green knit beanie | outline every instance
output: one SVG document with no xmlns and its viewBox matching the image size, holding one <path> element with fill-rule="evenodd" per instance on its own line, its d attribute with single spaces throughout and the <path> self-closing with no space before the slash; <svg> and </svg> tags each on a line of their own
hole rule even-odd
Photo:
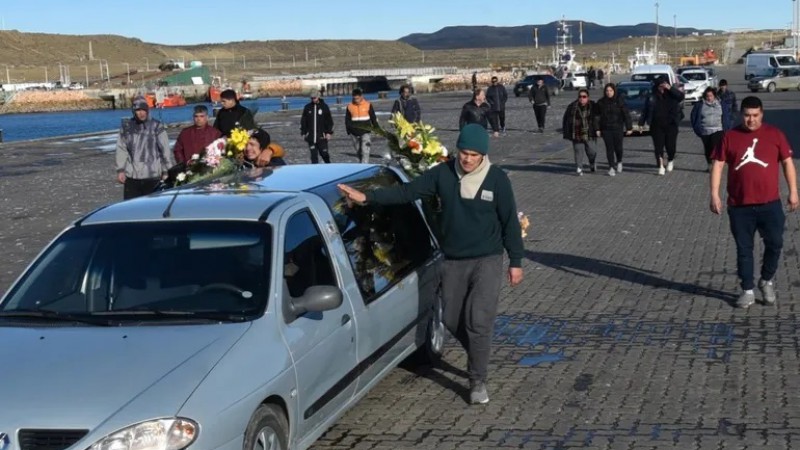
<svg viewBox="0 0 800 450">
<path fill-rule="evenodd" d="M 460 132 L 456 145 L 459 150 L 469 150 L 477 152 L 483 155 L 487 154 L 489 150 L 489 136 L 485 128 L 477 124 L 467 124 Z"/>
</svg>

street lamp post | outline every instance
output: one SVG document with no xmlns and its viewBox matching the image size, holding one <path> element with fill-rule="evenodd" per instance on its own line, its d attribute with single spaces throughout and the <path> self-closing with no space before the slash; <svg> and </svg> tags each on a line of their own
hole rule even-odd
<svg viewBox="0 0 800 450">
<path fill-rule="evenodd" d="M 792 0 L 793 8 L 793 21 L 792 32 L 793 50 L 795 58 L 797 58 L 798 52 L 798 38 L 800 34 L 800 30 L 798 30 L 798 23 L 800 19 L 800 3 L 797 2 L 797 0 Z"/>
<path fill-rule="evenodd" d="M 655 3 L 656 15 L 656 28 L 654 46 L 654 55 L 656 59 L 656 62 L 658 62 L 659 49 L 658 45 L 659 35 L 659 3 L 657 2 Z"/>
</svg>

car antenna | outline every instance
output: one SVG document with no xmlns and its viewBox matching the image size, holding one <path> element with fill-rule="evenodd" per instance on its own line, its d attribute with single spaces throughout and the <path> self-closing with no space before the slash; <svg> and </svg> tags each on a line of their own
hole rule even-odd
<svg viewBox="0 0 800 450">
<path fill-rule="evenodd" d="M 162 214 L 163 219 L 164 218 L 169 218 L 171 214 L 171 208 L 177 198 L 180 189 L 176 189 L 176 191 L 173 196 L 166 208 Z"/>
</svg>

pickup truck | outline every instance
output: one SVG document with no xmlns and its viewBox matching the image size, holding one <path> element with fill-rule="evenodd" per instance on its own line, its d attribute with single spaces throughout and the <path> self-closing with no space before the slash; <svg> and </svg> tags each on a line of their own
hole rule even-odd
<svg viewBox="0 0 800 450">
<path fill-rule="evenodd" d="M 391 186 L 407 181 L 402 170 L 380 165 L 333 164 L 288 166 L 244 172 L 168 190 L 142 198 L 105 206 L 76 221 L 54 239 L 0 300 L 0 354 L 5 382 L 0 384 L 0 430 L 5 450 L 29 450 L 29 442 L 47 441 L 51 450 L 121 448 L 177 450 L 305 449 L 396 366 L 411 356 L 413 362 L 429 362 L 440 356 L 444 340 L 439 289 L 442 254 L 419 203 L 388 207 L 347 205 L 335 187 L 342 182 L 358 187 Z"/>
</svg>

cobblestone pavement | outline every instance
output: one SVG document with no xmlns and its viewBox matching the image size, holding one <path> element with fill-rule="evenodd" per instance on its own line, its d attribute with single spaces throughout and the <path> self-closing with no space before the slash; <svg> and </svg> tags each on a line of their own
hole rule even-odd
<svg viewBox="0 0 800 450">
<path fill-rule="evenodd" d="M 466 405 L 465 353 L 451 341 L 441 367 L 417 369 L 402 367 L 395 370 L 319 440 L 314 449 L 402 449 L 579 448 L 774 449 L 800 447 L 800 325 L 796 303 L 800 294 L 798 216 L 788 216 L 785 250 L 777 280 L 779 299 L 776 307 L 755 306 L 744 312 L 730 306 L 736 295 L 735 254 L 726 216 L 712 216 L 707 207 L 707 177 L 700 143 L 687 126 L 681 129 L 676 170 L 663 177 L 656 176 L 649 137 L 626 138 L 625 172 L 613 178 L 606 175 L 604 148 L 600 143 L 599 172 L 575 177 L 571 153 L 557 131 L 566 103 L 576 95 L 568 92 L 553 102 L 544 136 L 530 132 L 535 121 L 526 99 L 510 98 L 507 135 L 492 140 L 491 159 L 509 171 L 520 208 L 531 216 L 523 285 L 503 291 L 488 385 L 492 401 L 484 407 Z M 5 288 L 42 246 L 72 219 L 101 204 L 121 198 L 121 188 L 113 184 L 112 135 L 74 140 L 11 144 L 0 147 L 0 240 L 5 256 L 0 263 L 0 292 Z M 445 144 L 454 145 L 458 112 L 468 94 L 421 96 L 423 118 L 438 127 Z M 288 145 L 291 163 L 308 161 L 299 134 L 296 113 L 270 115 L 263 120 L 276 141 Z M 794 108 L 800 92 L 761 94 L 770 112 L 767 119 L 784 127 L 796 144 L 799 118 Z M 342 112 L 338 112 L 332 152 L 335 161 L 356 161 L 344 134 Z M 739 67 L 726 74 L 741 98 L 745 95 Z M 378 102 L 377 111 L 387 111 L 390 105 Z"/>
</svg>

